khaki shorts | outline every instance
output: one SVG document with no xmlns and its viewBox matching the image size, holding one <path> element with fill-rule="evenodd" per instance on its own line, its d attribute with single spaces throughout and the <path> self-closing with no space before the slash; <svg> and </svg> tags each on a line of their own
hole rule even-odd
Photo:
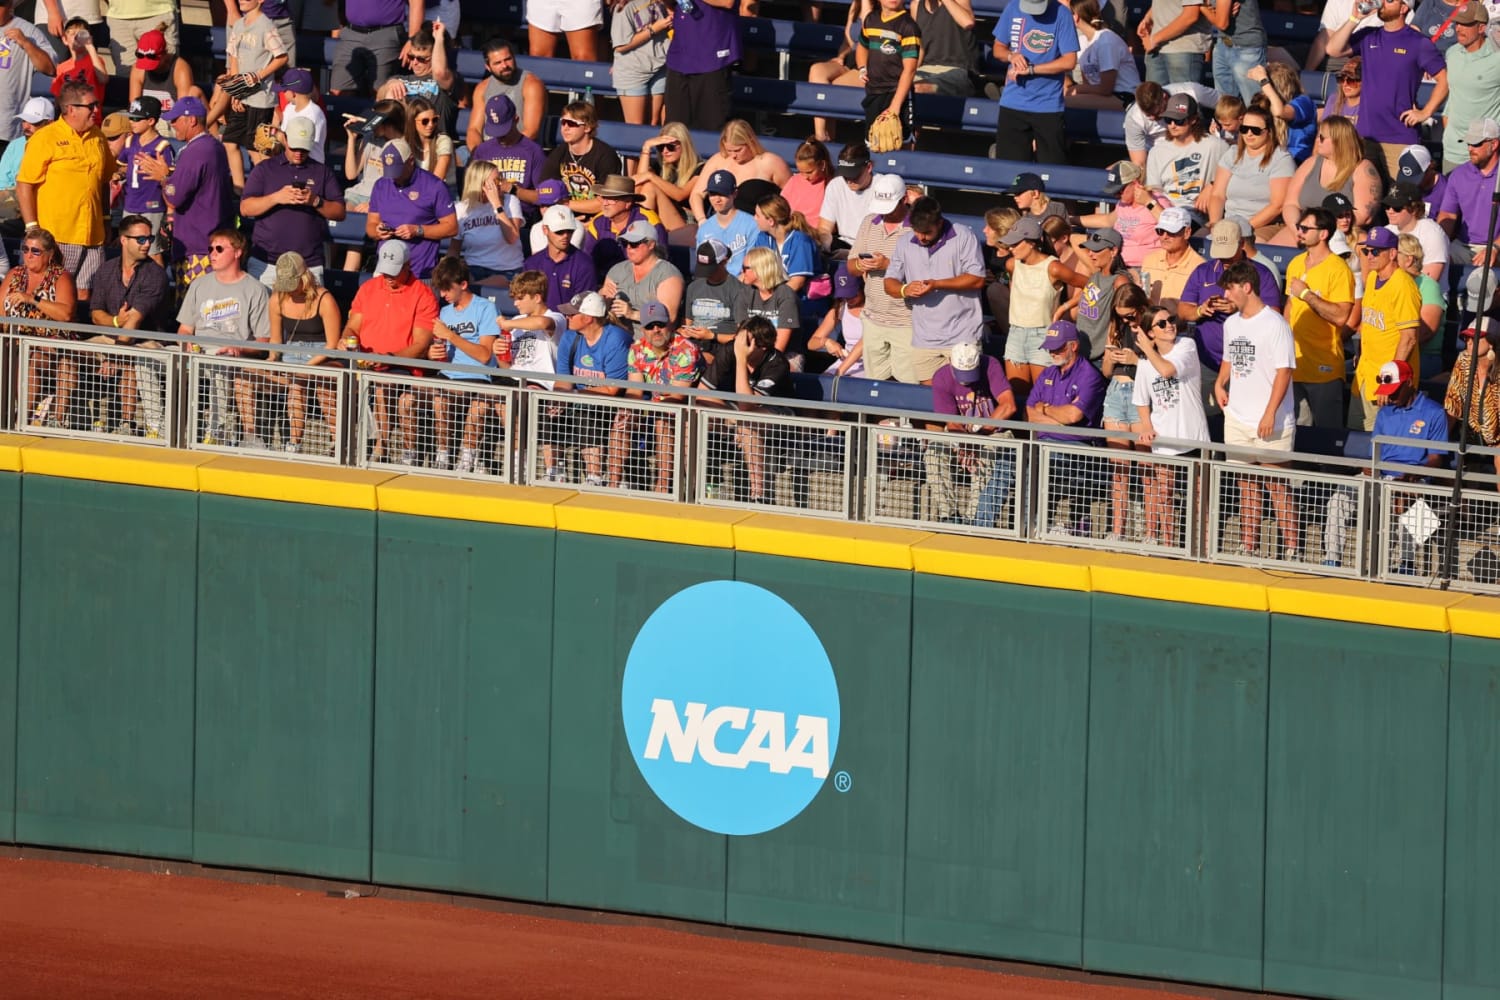
<svg viewBox="0 0 1500 1000">
<path fill-rule="evenodd" d="M 915 377 L 912 381 L 919 383 L 926 383 L 931 381 L 937 371 L 949 362 L 952 348 L 934 349 L 918 348 L 912 347 L 910 351 L 911 365 L 912 372 Z"/>
<path fill-rule="evenodd" d="M 913 375 L 911 342 L 912 332 L 911 326 L 897 327 L 877 323 L 866 316 L 863 320 L 863 333 L 864 351 L 862 356 L 865 369 L 864 377 L 876 380 L 896 379 L 903 382 L 915 383 L 921 381 Z"/>
<path fill-rule="evenodd" d="M 1260 439 L 1256 434 L 1256 428 L 1245 425 L 1227 411 L 1225 415 L 1224 442 L 1226 446 L 1289 453 L 1293 450 L 1295 427 L 1286 430 L 1270 439 Z M 1237 457 L 1231 454 L 1227 460 L 1232 464 L 1267 464 L 1248 459 Z"/>
</svg>

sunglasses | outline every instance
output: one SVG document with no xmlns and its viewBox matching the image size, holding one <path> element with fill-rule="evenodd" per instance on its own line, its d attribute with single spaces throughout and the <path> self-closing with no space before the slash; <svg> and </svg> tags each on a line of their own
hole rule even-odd
<svg viewBox="0 0 1500 1000">
<path fill-rule="evenodd" d="M 210 252 L 220 254 L 228 252 L 233 248 L 228 245 L 212 245 L 210 248 Z"/>
<path fill-rule="evenodd" d="M 435 123 L 436 119 L 435 114 L 416 118 L 416 124 L 421 125 L 430 125 Z"/>
<path fill-rule="evenodd" d="M 135 53 L 137 59 L 145 58 L 154 59 L 159 57 L 160 53 L 153 51 L 145 51 L 137 49 Z"/>
<path fill-rule="evenodd" d="M 643 329 L 649 331 L 666 329 L 667 324 L 663 323 L 652 323 L 644 325 Z"/>
<path fill-rule="evenodd" d="M 71 108 L 84 108 L 92 111 L 97 109 L 101 106 L 99 102 L 95 101 L 96 102 L 78 103 L 71 103 L 65 106 Z"/>
<path fill-rule="evenodd" d="M 1362 78 L 1358 76 L 1340 76 L 1338 79 L 1341 84 L 1359 83 L 1362 82 Z"/>
<path fill-rule="evenodd" d="M 1361 248 L 1361 253 L 1367 257 L 1374 257 L 1382 254 L 1388 251 L 1389 248 L 1379 248 L 1366 246 Z"/>
<path fill-rule="evenodd" d="M 1151 324 L 1152 328 L 1169 328 L 1174 325 L 1171 319 L 1163 317 L 1156 320 Z"/>
<path fill-rule="evenodd" d="M 429 63 L 432 61 L 432 57 L 431 53 L 423 54 L 411 53 L 409 57 L 410 61 L 414 63 Z"/>
<path fill-rule="evenodd" d="M 1242 125 L 1240 131 L 1244 134 L 1250 136 L 1258 136 L 1264 134 L 1267 130 L 1265 126 Z"/>
<path fill-rule="evenodd" d="M 675 152 L 681 148 L 681 142 L 675 140 L 674 141 L 661 143 L 658 148 L 664 151 L 671 151 Z"/>
<path fill-rule="evenodd" d="M 1183 233 L 1157 228 L 1155 231 L 1158 236 L 1170 236 L 1174 237 L 1183 235 Z"/>
<path fill-rule="evenodd" d="M 145 235 L 133 236 L 128 235 L 123 238 L 131 240 L 142 246 L 147 245 L 153 240 L 153 236 L 149 234 Z"/>
<path fill-rule="evenodd" d="M 1113 314 L 1117 320 L 1128 322 L 1136 322 L 1139 318 L 1139 313 L 1117 313 Z"/>
<path fill-rule="evenodd" d="M 1385 374 L 1377 376 L 1377 384 L 1384 385 L 1389 385 L 1400 384 L 1403 380 L 1396 376 Z"/>
<path fill-rule="evenodd" d="M 559 123 L 565 127 L 581 128 L 585 127 L 585 123 L 580 121 L 568 118 L 562 118 Z"/>
<path fill-rule="evenodd" d="M 43 255 L 46 251 L 41 247 L 30 245 L 25 245 L 21 248 L 24 255 Z"/>
</svg>

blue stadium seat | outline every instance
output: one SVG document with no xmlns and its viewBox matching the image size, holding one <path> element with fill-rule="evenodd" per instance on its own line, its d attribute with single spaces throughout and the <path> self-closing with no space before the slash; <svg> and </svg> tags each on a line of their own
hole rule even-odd
<svg viewBox="0 0 1500 1000">
<path fill-rule="evenodd" d="M 779 20 L 766 18 L 741 18 L 742 36 L 747 49 L 777 52 L 779 62 L 778 69 L 781 80 L 789 78 L 791 56 L 822 61 L 835 56 L 843 42 L 842 19 L 837 23 L 823 23 Z"/>
<path fill-rule="evenodd" d="M 337 246 L 357 248 L 363 246 L 365 239 L 366 213 L 358 212 L 348 212 L 343 220 L 329 223 L 330 240 Z"/>
<path fill-rule="evenodd" d="M 517 64 L 534 74 L 543 81 L 549 91 L 568 93 L 576 99 L 588 92 L 608 96 L 616 95 L 610 70 L 611 64 L 607 62 L 587 62 L 556 58 L 539 58 L 527 56 L 517 56 Z M 482 54 L 480 68 L 482 72 Z"/>
<path fill-rule="evenodd" d="M 1292 259 L 1304 252 L 1301 248 L 1266 244 L 1257 244 L 1257 252 L 1273 262 L 1284 277 L 1288 265 Z"/>
<path fill-rule="evenodd" d="M 897 152 L 875 156 L 877 171 L 898 173 L 908 182 L 952 188 L 986 191 L 1005 190 L 1021 172 L 1034 172 L 1041 175 L 1051 196 L 1079 200 L 1099 200 L 1106 181 L 1105 171 L 1091 168 L 1000 161 L 951 154 L 916 152 Z"/>
<path fill-rule="evenodd" d="M 323 284 L 333 296 L 343 313 L 347 314 L 360 285 L 365 277 L 362 273 L 325 268 L 323 275 Z"/>
<path fill-rule="evenodd" d="M 927 386 L 854 377 L 843 377 L 836 381 L 834 402 L 842 404 L 862 405 L 927 413 L 932 411 L 932 389 Z"/>
</svg>

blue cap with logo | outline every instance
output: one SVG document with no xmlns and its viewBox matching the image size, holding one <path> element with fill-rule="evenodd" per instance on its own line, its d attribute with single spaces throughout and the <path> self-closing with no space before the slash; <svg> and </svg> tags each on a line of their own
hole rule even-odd
<svg viewBox="0 0 1500 1000">
<path fill-rule="evenodd" d="M 736 192 L 738 185 L 736 177 L 731 171 L 721 169 L 712 173 L 705 185 L 705 189 L 708 194 L 727 195 L 732 195 Z"/>
</svg>

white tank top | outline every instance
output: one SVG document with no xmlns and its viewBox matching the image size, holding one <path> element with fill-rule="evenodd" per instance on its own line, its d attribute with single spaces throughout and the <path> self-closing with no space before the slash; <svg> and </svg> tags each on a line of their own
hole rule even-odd
<svg viewBox="0 0 1500 1000">
<path fill-rule="evenodd" d="M 1017 260 L 1014 266 L 1011 278 L 1010 325 L 1033 328 L 1050 326 L 1058 300 L 1058 290 L 1047 272 L 1053 259 L 1050 255 L 1034 265 L 1026 265 Z"/>
</svg>

